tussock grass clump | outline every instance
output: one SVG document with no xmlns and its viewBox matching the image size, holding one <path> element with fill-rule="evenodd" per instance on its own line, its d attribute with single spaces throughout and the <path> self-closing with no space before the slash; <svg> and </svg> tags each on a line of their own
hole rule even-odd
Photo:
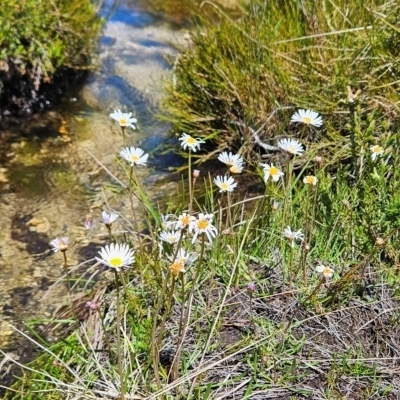
<svg viewBox="0 0 400 400">
<path fill-rule="evenodd" d="M 165 117 L 173 123 L 177 131 L 191 132 L 197 136 L 214 138 L 220 146 L 248 144 L 252 141 L 247 127 L 259 128 L 268 119 L 262 133 L 265 140 L 275 137 L 282 126 L 282 118 L 276 118 L 278 112 L 284 116 L 288 116 L 286 109 L 297 107 L 314 109 L 326 116 L 326 129 L 320 135 L 308 138 L 313 142 L 317 140 L 327 142 L 330 146 L 342 144 L 343 136 L 349 135 L 347 102 L 357 95 L 362 105 L 361 119 L 373 111 L 385 116 L 386 123 L 394 124 L 399 113 L 399 97 L 398 93 L 400 32 L 398 28 L 399 3 L 395 1 L 329 0 L 315 1 L 274 1 L 252 0 L 242 7 L 243 13 L 241 18 L 234 20 L 219 10 L 220 22 L 198 16 L 197 23 L 191 33 L 191 40 L 187 48 L 180 48 L 180 53 L 174 65 L 173 80 L 166 85 L 167 94 L 164 100 Z M 217 8 L 213 3 L 206 1 L 202 6 Z M 381 128 L 376 126 L 376 134 Z"/>
</svg>

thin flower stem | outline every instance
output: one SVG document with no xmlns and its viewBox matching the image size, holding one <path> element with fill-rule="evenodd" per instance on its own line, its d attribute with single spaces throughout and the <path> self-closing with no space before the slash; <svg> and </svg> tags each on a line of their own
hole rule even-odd
<svg viewBox="0 0 400 400">
<path fill-rule="evenodd" d="M 116 327 L 117 333 L 116 331 L 117 347 L 117 354 L 118 370 L 120 378 L 120 399 L 125 400 L 124 385 L 124 378 L 122 364 L 122 357 L 121 340 L 120 323 L 121 325 L 120 304 L 119 281 L 118 277 L 118 273 L 119 272 L 115 271 L 116 296 L 116 307 L 117 311 L 116 322 Z"/>
<path fill-rule="evenodd" d="M 305 215 L 305 229 L 303 245 L 301 248 L 301 253 L 300 262 L 303 273 L 303 277 L 304 285 L 307 286 L 307 276 L 306 265 L 307 251 L 306 246 L 309 244 L 311 227 L 313 216 L 310 216 L 309 212 L 310 204 L 310 200 L 312 188 L 311 185 L 307 188 L 308 190 L 308 196 L 306 196 Z M 315 196 L 313 198 L 315 201 Z"/>
<path fill-rule="evenodd" d="M 192 175 L 191 156 L 191 149 L 189 149 L 188 165 L 189 183 L 189 215 L 191 215 L 193 210 L 193 192 L 194 184 L 193 187 L 192 189 L 192 183 L 191 179 Z"/>
<path fill-rule="evenodd" d="M 122 134 L 123 141 L 123 145 L 124 147 L 126 146 L 125 137 L 125 126 L 121 126 Z"/>
<path fill-rule="evenodd" d="M 138 219 L 136 211 L 133 204 L 133 192 L 132 183 L 134 179 L 137 186 L 137 184 L 136 177 L 134 173 L 134 168 L 132 165 L 130 169 L 129 182 L 129 191 L 130 199 L 131 209 L 135 223 L 135 226 L 139 244 L 140 247 L 141 241 L 139 230 Z"/>
<path fill-rule="evenodd" d="M 161 343 L 166 322 L 168 316 L 172 307 L 173 298 L 173 294 L 175 289 L 175 284 L 176 282 L 174 277 L 171 273 L 170 276 L 172 277 L 172 281 L 170 289 L 166 292 L 167 296 L 165 304 L 166 304 L 166 309 L 164 313 L 163 312 L 163 317 L 161 323 L 159 327 L 159 330 L 156 342 L 157 343 L 157 347 L 159 347 Z"/>
<path fill-rule="evenodd" d="M 111 243 L 113 242 L 112 233 L 111 224 L 106 224 L 106 227 L 108 231 L 110 242 Z"/>
<path fill-rule="evenodd" d="M 157 324 L 158 316 L 160 312 L 162 303 L 163 303 L 163 299 L 165 295 L 170 274 L 170 272 L 168 269 L 165 279 L 164 279 L 162 288 L 159 294 L 154 314 L 151 343 L 152 343 L 152 353 L 153 367 L 156 383 L 159 391 L 162 386 L 159 374 L 158 366 L 159 362 L 159 342 L 160 340 L 157 336 Z M 162 337 L 162 331 L 161 334 Z"/>
<path fill-rule="evenodd" d="M 182 284 L 181 291 L 181 310 L 180 317 L 178 334 L 177 339 L 177 350 L 171 368 L 171 382 L 178 378 L 180 361 L 181 355 L 181 341 L 183 329 L 183 325 L 185 306 L 185 299 L 184 274 L 181 274 L 181 286 Z M 175 278 L 174 281 L 175 283 Z"/>
<path fill-rule="evenodd" d="M 136 175 L 134 168 L 133 171 L 133 178 L 137 189 L 139 193 L 139 197 L 138 195 L 137 197 L 140 201 L 141 202 L 148 221 L 152 220 L 151 219 L 151 215 L 150 217 L 148 206 L 149 206 L 147 201 L 146 203 L 145 195 L 141 187 L 140 182 Z M 151 237 L 154 237 L 155 235 L 152 224 L 148 224 L 148 229 L 149 227 Z M 140 236 L 138 231 L 139 239 L 140 241 Z"/>
<path fill-rule="evenodd" d="M 199 259 L 194 277 L 192 281 L 192 286 L 188 297 L 186 311 L 184 319 L 182 326 L 182 333 L 179 338 L 179 344 L 173 361 L 173 365 L 177 364 L 179 367 L 180 361 L 181 349 L 186 336 L 186 333 L 190 316 L 193 299 L 197 281 L 200 275 L 203 260 L 205 245 L 205 235 L 203 232 L 202 236 L 201 249 Z M 172 376 L 172 378 L 177 379 L 177 374 L 176 376 Z"/>
<path fill-rule="evenodd" d="M 289 286 L 292 287 L 293 285 L 293 272 L 294 254 L 294 247 L 293 243 L 295 242 L 292 242 L 290 248 L 289 268 L 288 270 L 289 276 Z"/>
<path fill-rule="evenodd" d="M 227 228 L 230 229 L 231 229 L 233 225 L 232 222 L 231 203 L 231 193 L 229 192 L 227 192 Z"/>
<path fill-rule="evenodd" d="M 286 218 L 288 211 L 288 207 L 291 203 L 291 178 L 293 166 L 293 160 L 291 159 L 288 164 L 288 168 L 286 176 L 286 185 L 285 196 L 284 200 L 282 216 L 281 231 L 283 232 L 284 228 L 286 224 Z M 283 236 L 281 236 L 281 248 L 282 246 L 283 240 Z"/>
<path fill-rule="evenodd" d="M 159 315 L 165 294 L 170 292 L 169 300 L 169 310 L 171 309 L 171 305 L 173 296 L 175 282 L 174 278 L 172 284 L 172 289 L 168 292 L 167 289 L 169 278 L 172 275 L 168 269 L 165 279 L 164 279 L 162 288 L 158 297 L 157 303 L 154 315 L 152 331 L 152 354 L 153 366 L 156 382 L 158 387 L 161 388 L 161 381 L 159 375 L 158 365 L 159 361 L 159 346 L 160 346 L 166 321 L 170 311 L 163 313 L 163 317 L 157 333 L 157 327 L 158 315 Z M 181 231 L 180 237 L 176 248 L 172 262 L 175 262 L 180 246 L 180 244 L 183 238 L 183 231 Z"/>
</svg>

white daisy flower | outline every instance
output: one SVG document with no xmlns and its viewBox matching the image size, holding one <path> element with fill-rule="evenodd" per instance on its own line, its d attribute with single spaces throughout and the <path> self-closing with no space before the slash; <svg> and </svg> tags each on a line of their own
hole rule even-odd
<svg viewBox="0 0 400 400">
<path fill-rule="evenodd" d="M 67 237 L 63 237 L 61 238 L 56 238 L 51 241 L 50 244 L 52 246 L 52 250 L 55 252 L 59 251 L 63 252 L 67 251 L 69 242 L 69 238 Z"/>
<path fill-rule="evenodd" d="M 171 221 L 171 218 L 175 217 L 174 214 L 166 214 L 168 215 L 161 214 L 161 225 L 164 230 L 168 230 L 176 223 L 175 221 Z"/>
<path fill-rule="evenodd" d="M 305 178 L 304 176 L 303 182 L 304 184 L 312 186 L 316 186 L 317 182 L 318 182 L 318 178 L 315 176 L 306 176 Z"/>
<path fill-rule="evenodd" d="M 299 109 L 298 111 L 294 113 L 292 117 L 290 122 L 298 122 L 303 123 L 307 125 L 312 125 L 316 127 L 319 127 L 323 125 L 322 117 L 316 112 L 311 110 L 309 110 Z"/>
<path fill-rule="evenodd" d="M 320 273 L 326 278 L 332 278 L 334 273 L 334 269 L 327 267 L 323 265 L 320 265 L 316 267 L 316 271 L 319 273 Z"/>
<path fill-rule="evenodd" d="M 238 155 L 239 154 L 234 154 L 231 152 L 227 153 L 229 152 L 223 151 L 225 152 L 220 153 L 218 157 L 218 160 L 224 163 L 229 167 L 230 167 L 235 164 L 242 164 L 244 163 L 243 158 Z"/>
<path fill-rule="evenodd" d="M 103 247 L 99 252 L 101 258 L 95 257 L 97 261 L 106 266 L 115 269 L 118 273 L 122 267 L 129 267 L 134 261 L 134 250 L 130 249 L 127 244 L 120 244 L 112 243 Z"/>
<path fill-rule="evenodd" d="M 378 145 L 374 145 L 370 147 L 371 154 L 371 158 L 374 162 L 380 155 L 381 157 L 384 153 L 384 148 Z"/>
<path fill-rule="evenodd" d="M 85 218 L 84 224 L 86 229 L 89 230 L 91 230 L 93 228 L 94 224 L 92 213 L 88 213 Z"/>
<path fill-rule="evenodd" d="M 185 133 L 183 133 L 181 137 L 177 140 L 182 141 L 181 145 L 185 151 L 188 148 L 193 151 L 196 152 L 197 149 L 200 150 L 200 144 L 204 143 L 206 142 L 198 138 L 197 139 Z"/>
<path fill-rule="evenodd" d="M 135 125 L 133 124 L 137 122 L 137 118 L 131 118 L 132 114 L 133 113 L 125 113 L 121 112 L 118 108 L 118 110 L 114 110 L 114 112 L 110 114 L 110 117 L 119 122 L 120 127 L 124 128 L 126 127 L 130 127 L 134 129 L 135 129 Z"/>
<path fill-rule="evenodd" d="M 238 164 L 234 164 L 229 168 L 230 172 L 235 173 L 240 173 L 242 172 L 244 168 L 244 164 L 242 163 L 236 163 Z"/>
<path fill-rule="evenodd" d="M 220 188 L 220 192 L 232 192 L 235 188 L 237 185 L 233 177 L 221 176 L 216 176 L 218 177 L 214 178 L 214 183 Z"/>
<path fill-rule="evenodd" d="M 218 232 L 215 226 L 212 225 L 213 215 L 211 214 L 206 214 L 200 213 L 196 219 L 190 223 L 189 227 L 189 231 L 194 235 L 192 241 L 193 244 L 196 240 L 198 235 L 205 233 L 210 243 L 215 238 Z"/>
<path fill-rule="evenodd" d="M 107 226 L 111 226 L 114 221 L 118 218 L 118 214 L 114 212 L 108 213 L 106 211 L 102 211 L 102 213 L 103 223 Z"/>
<path fill-rule="evenodd" d="M 284 229 L 283 235 L 291 241 L 291 247 L 294 247 L 296 239 L 297 240 L 303 241 L 304 239 L 304 235 L 301 231 L 301 230 L 296 231 L 292 231 L 290 227 L 288 225 L 288 227 Z"/>
<path fill-rule="evenodd" d="M 264 181 L 266 182 L 268 181 L 270 177 L 275 182 L 277 182 L 283 175 L 284 177 L 284 172 L 283 172 L 278 168 L 271 163 L 271 165 L 267 164 L 260 163 L 260 164 L 263 168 L 264 176 Z"/>
<path fill-rule="evenodd" d="M 131 147 L 127 147 L 123 149 L 120 153 L 121 156 L 133 166 L 136 165 L 146 165 L 149 155 L 144 152 L 141 148 L 136 148 L 132 146 Z"/>
<path fill-rule="evenodd" d="M 165 231 L 165 230 L 160 233 L 160 238 L 161 240 L 171 244 L 174 244 L 178 242 L 181 236 L 181 233 L 178 231 L 170 230 L 172 231 Z"/>
<path fill-rule="evenodd" d="M 294 155 L 300 155 L 304 152 L 304 148 L 302 144 L 298 141 L 294 139 L 291 139 L 285 138 L 278 141 L 278 147 L 285 151 Z"/>
<path fill-rule="evenodd" d="M 198 255 L 194 253 L 190 253 L 186 252 L 183 248 L 180 248 L 176 256 L 175 261 L 174 259 L 174 255 L 168 256 L 169 260 L 174 262 L 178 262 L 184 265 L 191 265 L 198 257 Z"/>
<path fill-rule="evenodd" d="M 193 216 L 191 216 L 187 213 L 183 213 L 178 217 L 178 221 L 175 224 L 175 229 L 183 229 L 188 227 L 192 221 L 196 220 L 197 219 Z"/>
</svg>

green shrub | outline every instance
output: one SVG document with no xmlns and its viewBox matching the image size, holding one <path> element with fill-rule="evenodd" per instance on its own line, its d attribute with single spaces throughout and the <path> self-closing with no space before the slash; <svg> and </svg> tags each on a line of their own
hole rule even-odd
<svg viewBox="0 0 400 400">
<path fill-rule="evenodd" d="M 324 115 L 326 130 L 318 137 L 328 143 L 342 143 L 343 137 L 348 135 L 348 86 L 355 92 L 361 90 L 358 100 L 362 106 L 361 119 L 374 110 L 378 116 L 383 114 L 393 124 L 399 113 L 398 101 L 399 57 L 400 32 L 398 27 L 399 3 L 394 1 L 374 0 L 349 0 L 293 1 L 251 0 L 249 4 L 243 7 L 243 16 L 235 21 L 221 11 L 219 25 L 199 15 L 198 22 L 192 31 L 190 46 L 180 48 L 180 55 L 175 63 L 173 79 L 166 85 L 167 94 L 163 104 L 166 118 L 172 122 L 177 131 L 184 131 L 202 137 L 214 137 L 222 148 L 230 144 L 237 146 L 244 140 L 249 143 L 244 126 L 259 128 L 274 111 L 280 114 L 280 118 L 270 118 L 265 128 L 264 139 L 272 138 L 281 126 L 282 114 L 287 115 L 286 123 L 296 107 L 315 109 Z M 217 7 L 208 1 L 203 7 Z M 376 126 L 377 135 L 381 129 Z"/>
<path fill-rule="evenodd" d="M 18 75 L 38 90 L 41 83 L 49 81 L 56 70 L 61 67 L 79 69 L 87 67 L 91 64 L 93 52 L 96 47 L 98 34 L 102 25 L 102 20 L 97 14 L 97 6 L 89 0 L 57 0 L 53 1 L 37 0 L 4 0 L 0 9 L 0 80 L 3 86 L 12 79 L 18 79 Z"/>
</svg>

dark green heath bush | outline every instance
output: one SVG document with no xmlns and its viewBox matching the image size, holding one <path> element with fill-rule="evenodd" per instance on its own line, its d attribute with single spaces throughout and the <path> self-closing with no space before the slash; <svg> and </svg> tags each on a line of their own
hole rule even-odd
<svg viewBox="0 0 400 400">
<path fill-rule="evenodd" d="M 0 78 L 2 103 L 8 94 L 23 98 L 24 92 L 29 93 L 32 89 L 37 91 L 43 83 L 49 82 L 56 71 L 61 68 L 82 69 L 90 66 L 96 45 L 99 32 L 103 21 L 97 14 L 98 6 L 95 2 L 88 0 L 56 0 L 52 1 L 42 0 L 3 0 L 0 9 Z M 11 80 L 16 92 L 4 89 Z"/>
</svg>

